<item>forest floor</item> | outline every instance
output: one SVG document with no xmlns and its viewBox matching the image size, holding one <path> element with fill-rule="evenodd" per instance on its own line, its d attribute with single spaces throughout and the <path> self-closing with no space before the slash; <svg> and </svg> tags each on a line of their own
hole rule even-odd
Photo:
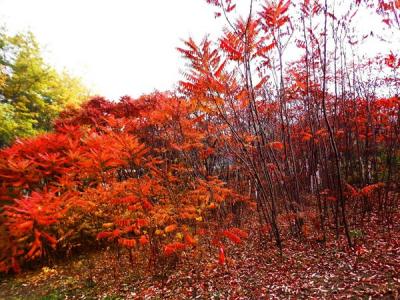
<svg viewBox="0 0 400 300">
<path fill-rule="evenodd" d="M 18 275 L 0 278 L 0 299 L 172 299 L 400 299 L 400 216 L 397 216 L 393 227 L 386 232 L 378 232 L 374 229 L 383 227 L 376 224 L 376 220 L 370 220 L 357 240 L 358 245 L 357 250 L 347 248 L 342 238 L 323 245 L 310 239 L 301 243 L 286 241 L 282 257 L 278 254 L 271 242 L 265 247 L 260 247 L 257 236 L 251 235 L 245 243 L 227 248 L 227 263 L 221 267 L 217 262 L 217 250 L 205 251 L 201 258 L 195 259 L 188 255 L 181 258 L 175 267 L 167 271 L 152 275 L 140 268 L 133 267 L 126 256 L 122 254 L 119 261 L 115 261 L 115 253 L 109 249 L 77 255 L 47 267 L 24 272 Z"/>
</svg>

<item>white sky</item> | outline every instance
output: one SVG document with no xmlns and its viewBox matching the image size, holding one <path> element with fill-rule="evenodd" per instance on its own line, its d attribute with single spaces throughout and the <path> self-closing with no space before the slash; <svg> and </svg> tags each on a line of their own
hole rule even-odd
<svg viewBox="0 0 400 300">
<path fill-rule="evenodd" d="M 22 31 L 31 30 L 44 48 L 44 54 L 47 61 L 61 70 L 65 68 L 73 74 L 82 78 L 84 82 L 93 92 L 115 100 L 124 95 L 135 97 L 156 90 L 169 90 L 181 78 L 179 70 L 184 69 L 184 60 L 175 48 L 182 45 L 181 39 L 186 39 L 190 36 L 199 41 L 206 33 L 211 33 L 211 37 L 218 35 L 225 22 L 223 18 L 214 19 L 214 8 L 206 4 L 206 0 L 0 0 L 0 25 L 5 25 L 11 33 Z M 369 32 L 377 23 L 381 23 L 378 16 L 374 15 L 375 21 L 371 21 L 371 16 L 362 15 L 357 22 L 358 30 Z M 381 49 L 398 49 L 398 43 L 392 41 L 392 45 L 383 44 L 379 45 L 372 41 L 370 45 L 365 45 L 366 52 L 377 52 Z M 237 0 L 238 11 L 243 13 L 247 11 L 250 0 Z"/>
<path fill-rule="evenodd" d="M 73 74 L 82 77 L 83 81 L 95 92 L 115 100 L 126 94 L 136 97 L 142 94 L 151 92 L 155 89 L 162 90 L 170 89 L 180 79 L 179 70 L 184 68 L 184 62 L 175 48 L 181 45 L 181 40 L 191 36 L 199 40 L 206 34 L 220 28 L 222 20 L 214 18 L 214 10 L 203 0 L 0 0 L 0 25 L 4 23 L 10 32 L 31 30 L 44 48 L 47 61 L 59 69 L 66 68 Z"/>
</svg>

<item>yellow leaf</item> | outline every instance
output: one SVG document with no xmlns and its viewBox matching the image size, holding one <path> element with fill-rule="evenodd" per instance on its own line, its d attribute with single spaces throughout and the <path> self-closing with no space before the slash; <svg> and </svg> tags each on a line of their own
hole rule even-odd
<svg viewBox="0 0 400 300">
<path fill-rule="evenodd" d="M 105 223 L 101 226 L 105 228 L 110 228 L 114 226 L 114 223 Z"/>
</svg>

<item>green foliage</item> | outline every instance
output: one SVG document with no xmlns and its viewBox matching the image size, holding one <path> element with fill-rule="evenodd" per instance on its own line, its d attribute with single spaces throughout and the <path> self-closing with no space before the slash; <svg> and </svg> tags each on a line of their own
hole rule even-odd
<svg viewBox="0 0 400 300">
<path fill-rule="evenodd" d="M 65 296 L 62 295 L 57 292 L 59 291 L 55 291 L 47 295 L 40 298 L 40 300 L 58 300 L 65 299 Z"/>
<path fill-rule="evenodd" d="M 363 231 L 359 229 L 352 229 L 354 230 L 350 230 L 350 234 L 352 238 L 357 239 L 359 239 L 363 237 L 364 235 Z"/>
<path fill-rule="evenodd" d="M 65 107 L 79 105 L 89 96 L 88 90 L 83 86 L 79 79 L 73 77 L 64 71 L 60 73 L 46 63 L 42 56 L 39 45 L 32 33 L 10 36 L 0 29 L 0 147 L 8 144 L 18 137 L 25 137 L 34 135 L 41 132 L 52 130 L 52 121 Z"/>
</svg>

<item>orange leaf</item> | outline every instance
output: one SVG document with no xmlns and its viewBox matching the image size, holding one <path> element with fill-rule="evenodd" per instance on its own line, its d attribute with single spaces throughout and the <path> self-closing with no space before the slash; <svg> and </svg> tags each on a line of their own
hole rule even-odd
<svg viewBox="0 0 400 300">
<path fill-rule="evenodd" d="M 142 235 L 139 240 L 139 241 L 141 245 L 145 245 L 149 243 L 148 237 L 146 235 Z"/>
<path fill-rule="evenodd" d="M 146 226 L 148 225 L 148 221 L 145 219 L 137 219 L 136 222 L 137 222 L 137 226 L 140 227 Z"/>
<path fill-rule="evenodd" d="M 166 227 L 165 228 L 165 232 L 168 233 L 173 232 L 177 227 L 177 225 L 175 224 L 171 224 L 173 225 L 170 225 Z"/>
<path fill-rule="evenodd" d="M 280 151 L 283 150 L 284 146 L 283 143 L 282 143 L 278 141 L 274 141 L 270 143 L 269 144 L 272 149 Z"/>
<path fill-rule="evenodd" d="M 216 204 L 213 202 L 209 204 L 208 208 L 211 209 L 215 209 L 216 208 Z"/>
<path fill-rule="evenodd" d="M 312 140 L 310 139 L 314 136 L 312 134 L 308 133 L 304 133 L 303 136 L 302 141 L 306 142 L 310 140 Z"/>
<path fill-rule="evenodd" d="M 188 244 L 193 246 L 197 244 L 197 240 L 192 237 L 191 235 L 187 234 L 185 236 L 185 240 Z"/>
<path fill-rule="evenodd" d="M 20 224 L 17 225 L 18 229 L 25 231 L 25 230 L 29 230 L 31 229 L 33 225 L 33 221 L 27 221 L 25 222 L 24 222 Z"/>
<path fill-rule="evenodd" d="M 118 243 L 122 246 L 129 248 L 132 248 L 136 246 L 136 240 L 134 239 L 119 238 L 118 241 Z"/>
</svg>

